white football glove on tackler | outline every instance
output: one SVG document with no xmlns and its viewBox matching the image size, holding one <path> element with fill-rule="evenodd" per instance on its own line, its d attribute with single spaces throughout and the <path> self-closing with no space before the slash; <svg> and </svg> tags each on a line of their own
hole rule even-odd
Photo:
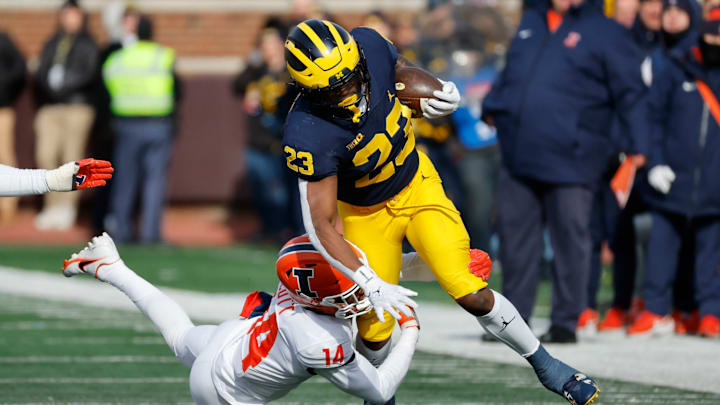
<svg viewBox="0 0 720 405">
<path fill-rule="evenodd" d="M 657 165 L 652 168 L 648 173 L 648 182 L 654 189 L 663 194 L 667 194 L 669 192 L 672 185 L 676 177 L 675 173 L 669 166 L 665 165 Z"/>
<path fill-rule="evenodd" d="M 366 265 L 362 265 L 353 273 L 353 281 L 362 288 L 371 303 L 380 322 L 385 322 L 384 312 L 386 311 L 392 315 L 395 319 L 401 319 L 398 309 L 404 314 L 408 316 L 414 316 L 411 308 L 417 308 L 417 303 L 409 297 L 418 295 L 415 291 L 410 290 L 401 286 L 388 283 L 381 279 L 371 268 Z"/>
<path fill-rule="evenodd" d="M 450 81 L 445 81 L 438 79 L 443 85 L 442 90 L 436 90 L 432 93 L 436 98 L 424 98 L 420 100 L 420 104 L 424 117 L 430 119 L 438 118 L 452 113 L 458 108 L 461 98 L 459 91 L 454 83 Z"/>
</svg>

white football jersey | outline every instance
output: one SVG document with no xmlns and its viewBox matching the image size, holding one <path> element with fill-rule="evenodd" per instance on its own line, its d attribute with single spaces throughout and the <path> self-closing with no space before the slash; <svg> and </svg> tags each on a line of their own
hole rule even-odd
<svg viewBox="0 0 720 405">
<path fill-rule="evenodd" d="M 215 359 L 213 367 L 213 382 L 219 394 L 229 403 L 264 403 L 281 397 L 315 374 L 314 370 L 341 366 L 352 360 L 354 354 L 351 322 L 313 312 L 295 303 L 284 286 L 280 284 L 267 310 L 263 315 L 240 322 L 227 336 Z"/>
</svg>

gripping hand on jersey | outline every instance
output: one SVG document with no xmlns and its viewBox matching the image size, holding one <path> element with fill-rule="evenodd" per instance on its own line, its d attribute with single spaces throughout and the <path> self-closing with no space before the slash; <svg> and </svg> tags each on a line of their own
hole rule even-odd
<svg viewBox="0 0 720 405">
<path fill-rule="evenodd" d="M 365 264 L 356 270 L 353 279 L 365 292 L 375 311 L 377 317 L 380 322 L 385 322 L 384 312 L 386 311 L 391 314 L 394 318 L 399 320 L 401 316 L 398 310 L 408 316 L 413 316 L 412 308 L 417 307 L 417 303 L 409 297 L 418 295 L 415 291 L 410 290 L 401 286 L 388 283 L 378 277 L 372 269 Z"/>
<path fill-rule="evenodd" d="M 79 161 L 67 163 L 55 169 L 47 171 L 46 176 L 46 180 L 50 191 L 70 191 L 101 186 L 105 185 L 107 180 L 112 178 L 113 169 L 110 162 L 90 158 Z"/>
<path fill-rule="evenodd" d="M 477 249 L 470 249 L 470 256 L 471 260 L 468 266 L 470 273 L 480 278 L 484 281 L 488 280 L 491 274 L 492 268 L 492 261 L 487 253 L 481 250 Z"/>
<path fill-rule="evenodd" d="M 404 313 L 402 313 L 400 318 L 398 319 L 398 323 L 400 327 L 404 330 L 415 328 L 420 329 L 420 324 L 417 316 L 414 310 L 410 307 L 406 307 L 411 311 L 412 315 L 410 317 Z"/>
<path fill-rule="evenodd" d="M 440 80 L 443 85 L 442 90 L 436 90 L 433 92 L 434 98 L 421 99 L 421 107 L 424 117 L 429 119 L 438 118 L 449 114 L 455 111 L 458 107 L 461 99 L 460 94 L 456 86 L 453 82 Z"/>
</svg>

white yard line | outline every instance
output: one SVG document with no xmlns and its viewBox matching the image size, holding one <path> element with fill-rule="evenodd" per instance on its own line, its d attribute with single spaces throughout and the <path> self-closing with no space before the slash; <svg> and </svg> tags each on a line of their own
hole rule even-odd
<svg viewBox="0 0 720 405">
<path fill-rule="evenodd" d="M 550 352 L 586 373 L 601 378 L 607 378 L 707 392 L 720 393 L 720 385 L 716 383 L 720 372 L 720 341 L 676 336 L 659 339 L 638 340 L 615 336 L 600 336 L 574 345 L 547 345 Z M 418 313 L 422 327 L 419 350 L 511 364 L 528 365 L 523 359 L 502 344 L 481 342 L 479 338 L 480 327 L 474 318 L 455 306 L 427 303 L 421 303 Z M 110 286 L 92 279 L 77 277 L 66 279 L 59 274 L 19 270 L 0 266 L 0 292 L 60 301 L 71 301 L 84 306 L 113 309 L 135 310 L 134 305 L 121 293 Z M 164 288 L 162 290 L 179 303 L 192 318 L 213 322 L 218 322 L 237 316 L 246 294 L 212 294 Z M 533 325 L 538 327 L 537 333 L 547 326 L 547 320 L 534 320 Z"/>
</svg>

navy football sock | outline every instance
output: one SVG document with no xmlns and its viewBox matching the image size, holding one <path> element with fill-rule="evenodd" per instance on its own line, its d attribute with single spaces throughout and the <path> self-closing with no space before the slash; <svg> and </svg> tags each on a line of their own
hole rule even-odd
<svg viewBox="0 0 720 405">
<path fill-rule="evenodd" d="M 553 357 L 545 350 L 543 345 L 540 345 L 536 352 L 527 358 L 527 359 L 532 366 L 540 382 L 548 389 L 561 395 L 563 394 L 563 385 L 570 379 L 572 375 L 578 371 L 559 360 Z"/>
</svg>

